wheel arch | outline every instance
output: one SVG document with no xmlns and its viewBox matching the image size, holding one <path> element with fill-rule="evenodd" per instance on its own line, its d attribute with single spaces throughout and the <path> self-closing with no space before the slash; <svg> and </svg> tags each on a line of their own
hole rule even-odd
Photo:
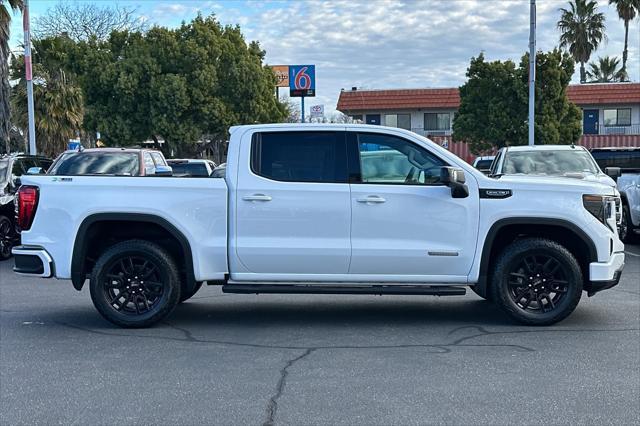
<svg viewBox="0 0 640 426">
<path fill-rule="evenodd" d="M 495 222 L 488 231 L 484 242 L 481 256 L 478 282 L 475 286 L 478 293 L 487 298 L 492 262 L 502 248 L 521 237 L 534 236 L 543 236 L 559 243 L 567 248 L 577 259 L 582 269 L 584 278 L 588 277 L 589 263 L 598 261 L 596 245 L 583 230 L 573 223 L 562 219 L 530 217 L 504 218 Z"/>
<path fill-rule="evenodd" d="M 115 238 L 114 243 L 125 239 L 144 238 L 144 234 L 153 235 L 157 238 L 164 237 L 168 241 L 173 240 L 178 242 L 178 247 L 169 246 L 174 253 L 175 262 L 183 268 L 186 288 L 191 290 L 195 285 L 193 257 L 190 243 L 183 233 L 167 220 L 157 215 L 138 213 L 98 213 L 86 217 L 82 222 L 76 234 L 72 253 L 71 268 L 71 278 L 74 289 L 81 290 L 90 270 L 90 260 L 86 258 L 91 251 L 91 240 L 95 237 L 94 233 L 99 229 L 104 231 L 125 224 L 136 224 L 135 230 L 129 232 L 125 231 Z M 113 244 L 106 243 L 100 246 L 100 254 Z M 140 227 L 146 223 L 147 227 Z"/>
</svg>

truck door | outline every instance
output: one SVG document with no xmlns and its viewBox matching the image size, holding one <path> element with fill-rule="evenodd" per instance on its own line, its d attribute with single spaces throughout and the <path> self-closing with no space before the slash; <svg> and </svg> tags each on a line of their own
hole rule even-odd
<svg viewBox="0 0 640 426">
<path fill-rule="evenodd" d="M 241 151 L 236 198 L 236 251 L 238 258 L 248 277 L 237 273 L 231 275 L 235 279 L 273 280 L 304 279 L 290 275 L 347 274 L 351 255 L 350 232 L 351 221 L 350 192 L 347 175 L 345 132 L 341 131 L 264 131 L 253 135 L 249 152 L 243 157 L 244 145 Z M 249 159 L 248 164 L 241 164 Z"/>
<path fill-rule="evenodd" d="M 440 168 L 448 164 L 427 149 L 403 137 L 385 134 L 348 131 L 349 162 L 359 164 L 359 178 L 353 179 L 351 187 L 352 227 L 352 256 L 349 274 L 367 275 L 369 279 L 379 281 L 465 282 L 472 265 L 475 251 L 479 216 L 478 211 L 479 202 L 477 186 L 473 178 L 467 178 L 470 195 L 466 198 L 452 198 L 450 188 L 440 183 Z"/>
</svg>

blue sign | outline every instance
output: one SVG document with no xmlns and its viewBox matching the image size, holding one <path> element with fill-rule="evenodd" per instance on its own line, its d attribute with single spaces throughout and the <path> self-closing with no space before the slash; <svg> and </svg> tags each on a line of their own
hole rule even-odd
<svg viewBox="0 0 640 426">
<path fill-rule="evenodd" d="M 79 139 L 70 139 L 68 143 L 68 145 L 67 149 L 69 150 L 73 150 L 77 151 L 80 149 L 81 145 L 81 143 Z"/>
<path fill-rule="evenodd" d="M 315 65 L 293 65 L 289 67 L 289 77 L 290 97 L 310 97 L 315 96 Z"/>
</svg>

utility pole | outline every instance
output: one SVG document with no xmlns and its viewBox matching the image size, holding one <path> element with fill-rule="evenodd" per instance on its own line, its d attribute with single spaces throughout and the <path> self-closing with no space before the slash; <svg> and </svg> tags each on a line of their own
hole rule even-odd
<svg viewBox="0 0 640 426">
<path fill-rule="evenodd" d="M 32 72 L 31 49 L 30 27 L 29 8 L 29 0 L 24 0 L 23 17 L 24 43 L 24 51 L 25 73 L 27 87 L 28 119 L 29 154 L 36 155 L 35 125 L 34 116 L 34 104 L 33 89 Z"/>
<path fill-rule="evenodd" d="M 535 81 L 536 59 L 536 0 L 530 0 L 530 25 L 529 46 L 530 50 L 529 61 L 529 97 L 528 120 L 528 145 L 533 146 L 534 142 L 535 112 Z"/>
</svg>

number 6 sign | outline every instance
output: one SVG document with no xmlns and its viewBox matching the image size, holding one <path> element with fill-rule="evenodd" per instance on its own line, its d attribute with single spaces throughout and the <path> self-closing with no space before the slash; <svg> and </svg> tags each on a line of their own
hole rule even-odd
<svg viewBox="0 0 640 426">
<path fill-rule="evenodd" d="M 290 97 L 302 97 L 315 96 L 315 65 L 294 65 L 289 67 L 289 77 Z"/>
</svg>

